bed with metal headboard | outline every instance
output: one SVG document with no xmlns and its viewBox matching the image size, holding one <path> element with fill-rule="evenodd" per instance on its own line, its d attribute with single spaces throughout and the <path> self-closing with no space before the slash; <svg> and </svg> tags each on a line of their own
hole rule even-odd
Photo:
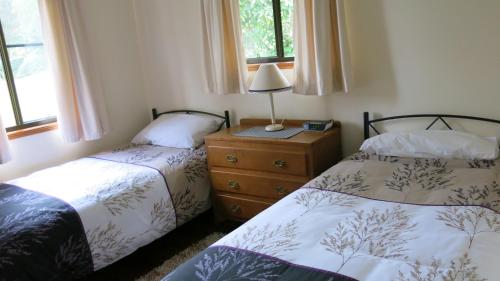
<svg viewBox="0 0 500 281">
<path fill-rule="evenodd" d="M 449 122 L 445 121 L 448 119 L 463 119 L 479 121 L 500 124 L 500 120 L 491 119 L 487 118 L 471 116 L 460 115 L 444 114 L 422 114 L 400 115 L 387 117 L 374 119 L 369 120 L 369 112 L 363 112 L 364 130 L 364 139 L 369 139 L 371 130 L 377 134 L 377 135 L 381 133 L 373 124 L 386 121 L 401 119 L 416 118 L 425 118 L 433 120 L 427 125 L 425 129 L 428 130 L 432 128 L 440 120 L 449 130 L 453 130 L 453 129 Z"/>
<path fill-rule="evenodd" d="M 203 111 L 193 110 L 184 109 L 167 111 L 159 113 L 158 112 L 156 108 L 152 108 L 152 114 L 153 120 L 155 120 L 160 116 L 166 114 L 178 113 L 193 114 L 203 114 L 212 116 L 220 118 L 224 120 L 225 121 L 221 124 L 221 128 L 224 124 L 226 128 L 230 128 L 231 125 L 229 115 L 229 111 L 227 110 L 224 111 L 224 116 L 213 113 Z"/>
<path fill-rule="evenodd" d="M 167 275 L 163 280 L 176 281 L 203 279 L 207 281 L 245 279 L 262 280 L 269 276 L 281 280 L 355 281 L 404 280 L 499 280 L 500 248 L 500 159 L 487 159 L 402 157 L 393 155 L 382 155 L 360 151 L 334 166 L 216 242 L 202 252 Z M 442 114 L 426 114 L 404 115 L 371 119 L 366 111 L 364 117 L 365 139 L 369 137 L 371 130 L 378 134 L 382 131 L 375 123 L 392 120 L 412 118 L 430 118 L 427 129 L 435 127 L 437 122 L 442 122 L 446 128 L 453 130 L 451 119 L 466 119 L 500 125 L 500 120 L 478 117 Z"/>
<path fill-rule="evenodd" d="M 184 224 L 210 208 L 211 202 L 206 150 L 204 146 L 189 148 L 148 144 L 128 145 L 82 158 L 19 178 L 0 185 L 0 256 L 1 277 L 7 280 L 46 280 L 50 279 L 69 280 L 83 277 L 116 261 Z M 177 110 L 162 112 L 152 109 L 153 119 L 157 119 L 160 115 L 172 113 L 203 114 L 223 119 L 219 128 L 230 127 L 229 112 L 225 111 L 224 115 L 194 110 Z"/>
</svg>

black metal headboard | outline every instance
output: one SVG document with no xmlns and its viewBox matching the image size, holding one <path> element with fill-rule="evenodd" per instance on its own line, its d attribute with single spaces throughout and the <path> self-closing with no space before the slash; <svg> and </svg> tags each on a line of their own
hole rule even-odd
<svg viewBox="0 0 500 281">
<path fill-rule="evenodd" d="M 221 125 L 221 127 L 224 123 L 226 128 L 230 128 L 231 125 L 229 115 L 229 111 L 227 110 L 224 111 L 224 116 L 208 112 L 193 110 L 175 110 L 158 113 L 157 109 L 153 107 L 152 112 L 153 120 L 157 119 L 160 116 L 164 114 L 179 113 L 192 114 L 192 113 L 209 115 L 223 119 L 224 121 Z"/>
<path fill-rule="evenodd" d="M 368 139 L 370 136 L 370 128 L 377 134 L 381 134 L 373 125 L 373 123 L 385 121 L 398 119 L 413 118 L 434 118 L 432 122 L 426 127 L 426 130 L 430 129 L 438 120 L 442 121 L 448 129 L 452 130 L 452 127 L 446 122 L 445 118 L 461 119 L 466 119 L 487 122 L 500 124 L 500 120 L 491 119 L 479 117 L 467 116 L 460 115 L 440 114 L 422 114 L 404 115 L 394 116 L 376 119 L 369 120 L 369 113 L 365 111 L 363 115 L 364 125 L 364 140 Z"/>
</svg>

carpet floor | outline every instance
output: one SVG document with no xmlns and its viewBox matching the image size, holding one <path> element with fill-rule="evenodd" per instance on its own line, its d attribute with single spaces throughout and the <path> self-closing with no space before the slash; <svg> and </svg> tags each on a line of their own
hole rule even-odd
<svg viewBox="0 0 500 281">
<path fill-rule="evenodd" d="M 140 278 L 136 279 L 136 281 L 159 281 L 178 266 L 191 258 L 224 236 L 224 233 L 213 233 L 188 247 L 172 257 L 163 262 L 163 264 L 155 268 Z"/>
</svg>

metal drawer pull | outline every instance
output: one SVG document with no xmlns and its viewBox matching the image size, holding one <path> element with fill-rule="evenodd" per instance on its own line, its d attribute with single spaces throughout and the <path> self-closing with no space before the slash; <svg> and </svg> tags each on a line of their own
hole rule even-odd
<svg viewBox="0 0 500 281">
<path fill-rule="evenodd" d="M 232 204 L 232 206 L 230 208 L 232 213 L 237 213 L 241 212 L 241 208 L 240 206 L 236 204 Z"/>
<path fill-rule="evenodd" d="M 275 189 L 278 194 L 278 195 L 283 196 L 287 194 L 287 190 L 283 187 L 281 186 L 276 187 Z"/>
<path fill-rule="evenodd" d="M 238 190 L 240 189 L 240 186 L 238 182 L 233 180 L 229 180 L 228 183 L 228 185 L 231 189 Z"/>
<path fill-rule="evenodd" d="M 287 164 L 287 162 L 283 160 L 275 160 L 274 163 L 275 166 L 280 168 L 284 168 Z"/>
<path fill-rule="evenodd" d="M 234 155 L 226 155 L 225 158 L 228 162 L 234 163 L 238 162 L 238 158 Z"/>
</svg>

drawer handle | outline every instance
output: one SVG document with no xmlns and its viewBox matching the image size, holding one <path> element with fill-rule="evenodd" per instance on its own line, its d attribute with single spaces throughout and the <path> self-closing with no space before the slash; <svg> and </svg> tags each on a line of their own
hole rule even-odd
<svg viewBox="0 0 500 281">
<path fill-rule="evenodd" d="M 286 189 L 284 187 L 280 186 L 276 187 L 275 189 L 278 194 L 278 195 L 283 196 L 287 194 L 288 193 Z"/>
<path fill-rule="evenodd" d="M 234 213 L 240 213 L 241 211 L 241 207 L 238 205 L 237 204 L 233 204 L 230 208 L 231 212 Z"/>
<path fill-rule="evenodd" d="M 226 155 L 225 157 L 226 161 L 233 163 L 234 163 L 238 162 L 238 158 L 234 155 Z"/>
<path fill-rule="evenodd" d="M 238 190 L 240 189 L 240 186 L 238 182 L 233 180 L 229 180 L 228 183 L 228 185 L 231 189 Z"/>
<path fill-rule="evenodd" d="M 282 168 L 286 167 L 287 163 L 286 161 L 282 160 L 275 160 L 274 162 L 274 166 L 281 168 Z"/>
</svg>

